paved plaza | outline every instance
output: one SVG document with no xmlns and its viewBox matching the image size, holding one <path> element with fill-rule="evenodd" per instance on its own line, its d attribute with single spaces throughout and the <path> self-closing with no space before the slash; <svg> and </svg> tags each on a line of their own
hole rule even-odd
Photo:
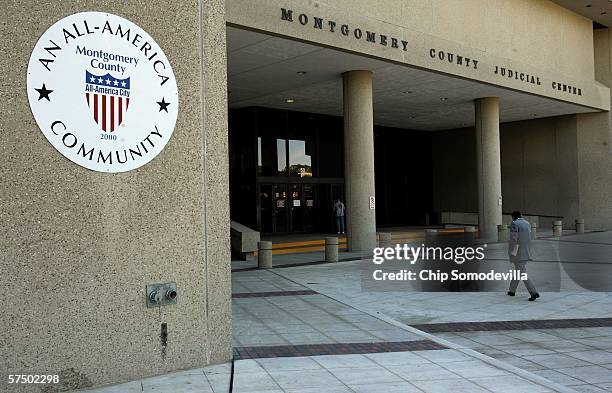
<svg viewBox="0 0 612 393">
<path fill-rule="evenodd" d="M 312 264 L 268 270 L 247 269 L 233 272 L 233 313 L 234 363 L 181 372 L 116 386 L 87 391 L 91 393 L 138 392 L 188 392 L 223 393 L 231 391 L 261 393 L 336 392 L 464 392 L 468 393 L 573 392 L 598 393 L 612 391 L 612 292 L 588 292 L 562 273 L 559 281 L 539 282 L 542 297 L 535 302 L 527 302 L 527 294 L 521 284 L 516 297 L 506 296 L 504 292 L 485 292 L 473 293 L 375 292 L 362 290 L 362 273 L 372 262 L 364 259 L 332 264 Z M 560 247 L 584 267 L 612 263 L 606 256 L 612 255 L 612 231 L 546 239 L 535 241 L 534 265 L 557 258 Z M 491 244 L 489 256 L 494 260 L 503 256 L 505 244 Z M 560 292 L 552 291 L 560 285 Z"/>
</svg>

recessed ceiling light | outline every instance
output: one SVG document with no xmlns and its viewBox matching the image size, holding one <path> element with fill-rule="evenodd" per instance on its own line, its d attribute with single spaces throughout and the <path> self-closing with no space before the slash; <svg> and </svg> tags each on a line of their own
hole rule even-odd
<svg viewBox="0 0 612 393">
<path fill-rule="evenodd" d="M 286 98 L 286 103 L 293 103 L 296 101 L 292 98 L 288 98 L 287 100 Z"/>
<path fill-rule="evenodd" d="M 601 12 L 601 15 L 605 15 L 608 13 L 604 11 L 605 12 Z"/>
<path fill-rule="evenodd" d="M 308 73 L 305 71 L 297 71 L 296 73 L 299 75 L 304 75 Z"/>
<path fill-rule="evenodd" d="M 589 4 L 585 5 L 585 7 L 590 8 L 591 6 L 592 5 Z"/>
<path fill-rule="evenodd" d="M 440 100 L 442 101 L 446 101 L 449 99 L 446 97 L 441 97 Z"/>
<path fill-rule="evenodd" d="M 404 94 L 411 94 L 414 92 L 410 90 L 407 91 L 403 91 Z"/>
</svg>

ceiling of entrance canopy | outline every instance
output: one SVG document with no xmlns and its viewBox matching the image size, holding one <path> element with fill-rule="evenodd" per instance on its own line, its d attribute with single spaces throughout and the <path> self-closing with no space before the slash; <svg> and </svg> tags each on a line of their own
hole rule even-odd
<svg viewBox="0 0 612 393">
<path fill-rule="evenodd" d="M 500 121 L 506 122 L 594 111 L 581 106 L 472 81 L 309 44 L 228 26 L 227 34 L 229 104 L 231 108 L 259 106 L 342 116 L 342 72 L 361 69 L 372 70 L 374 74 L 373 90 L 374 108 L 374 120 L 377 125 L 422 130 L 437 130 L 466 127 L 474 124 L 473 100 L 480 97 L 500 96 Z"/>
</svg>

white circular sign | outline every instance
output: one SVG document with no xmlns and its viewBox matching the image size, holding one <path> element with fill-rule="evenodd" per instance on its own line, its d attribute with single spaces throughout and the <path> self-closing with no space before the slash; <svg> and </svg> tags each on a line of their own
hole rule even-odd
<svg viewBox="0 0 612 393">
<path fill-rule="evenodd" d="M 45 31 L 34 48 L 28 65 L 27 90 L 30 106 L 35 119 L 42 132 L 51 144 L 68 159 L 91 170 L 103 172 L 123 172 L 137 168 L 151 161 L 166 145 L 175 127 L 178 111 L 178 92 L 175 77 L 168 59 L 153 38 L 137 25 L 116 15 L 98 12 L 82 12 L 63 18 Z"/>
</svg>

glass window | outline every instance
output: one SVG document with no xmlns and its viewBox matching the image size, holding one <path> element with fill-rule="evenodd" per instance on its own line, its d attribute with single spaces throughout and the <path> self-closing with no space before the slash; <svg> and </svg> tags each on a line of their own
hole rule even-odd
<svg viewBox="0 0 612 393">
<path fill-rule="evenodd" d="M 312 177 L 312 156 L 311 158 L 312 143 L 302 140 L 293 140 L 289 140 L 289 166 L 290 176 L 308 177 Z"/>
<path fill-rule="evenodd" d="M 258 155 L 257 159 L 258 165 L 258 174 L 265 176 L 277 176 L 286 174 L 287 169 L 286 146 L 286 139 L 276 139 L 278 138 L 263 136 L 265 137 L 258 137 Z"/>
<path fill-rule="evenodd" d="M 259 176 L 288 176 L 305 178 L 316 177 L 328 177 L 343 178 L 343 142 L 342 131 L 343 123 L 341 118 L 304 113 L 262 109 L 258 109 L 257 163 Z"/>
<path fill-rule="evenodd" d="M 261 172 L 262 162 L 262 150 L 261 137 L 259 137 L 257 138 L 258 142 L 258 172 Z"/>
<path fill-rule="evenodd" d="M 287 151 L 286 116 L 285 112 L 262 109 L 258 109 L 256 128 L 258 134 L 257 151 L 258 175 L 263 176 L 286 176 L 287 170 Z"/>
<path fill-rule="evenodd" d="M 286 140 L 284 139 L 277 139 L 277 153 L 278 173 L 281 174 L 285 174 L 287 169 L 286 146 Z"/>
</svg>

